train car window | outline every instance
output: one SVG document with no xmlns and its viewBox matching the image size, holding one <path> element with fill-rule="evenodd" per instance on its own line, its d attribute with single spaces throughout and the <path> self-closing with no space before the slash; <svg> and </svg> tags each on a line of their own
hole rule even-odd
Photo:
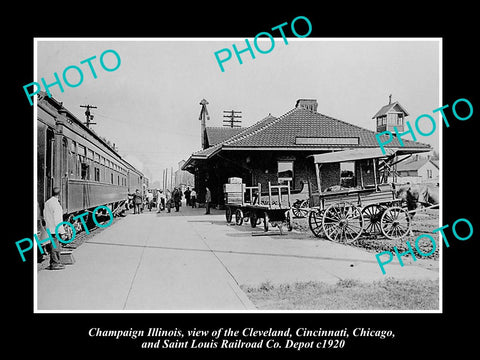
<svg viewBox="0 0 480 360">
<path fill-rule="evenodd" d="M 121 177 L 117 176 L 117 185 L 120 185 L 120 178 Z"/>
<path fill-rule="evenodd" d="M 102 155 L 100 158 L 100 161 L 103 166 L 104 164 L 105 166 L 105 159 Z"/>
<path fill-rule="evenodd" d="M 77 176 L 77 164 L 76 157 L 75 153 L 76 145 L 74 141 L 70 141 L 69 151 L 68 168 L 70 170 L 69 177 L 73 178 Z"/>
<path fill-rule="evenodd" d="M 109 174 L 111 175 L 111 184 L 115 183 L 114 182 L 113 177 L 113 173 Z"/>
<path fill-rule="evenodd" d="M 95 159 L 94 158 L 94 154 L 92 150 L 88 149 L 87 152 L 87 158 L 91 160 Z"/>
<path fill-rule="evenodd" d="M 89 180 L 90 176 L 89 173 L 89 165 L 87 163 L 83 162 L 81 164 L 81 179 L 84 180 Z"/>
<path fill-rule="evenodd" d="M 100 155 L 98 153 L 94 153 L 94 161 L 98 163 L 100 163 Z"/>
<path fill-rule="evenodd" d="M 94 172 L 95 170 L 94 176 L 94 180 L 96 181 L 100 181 L 100 169 L 97 167 L 95 167 Z"/>
<path fill-rule="evenodd" d="M 86 149 L 83 145 L 79 144 L 78 145 L 78 153 L 80 156 L 84 156 L 85 158 L 86 154 Z"/>
</svg>

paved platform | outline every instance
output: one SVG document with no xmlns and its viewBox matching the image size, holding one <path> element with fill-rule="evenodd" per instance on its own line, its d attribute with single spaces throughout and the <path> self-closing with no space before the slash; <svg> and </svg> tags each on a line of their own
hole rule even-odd
<svg viewBox="0 0 480 360">
<path fill-rule="evenodd" d="M 267 235 L 263 234 L 263 227 L 253 229 L 248 225 L 239 226 L 226 224 L 224 212 L 213 210 L 211 215 L 204 215 L 204 209 L 193 209 L 182 207 L 179 213 L 161 213 L 147 212 L 137 215 L 129 214 L 98 234 L 91 235 L 74 253 L 76 263 L 60 271 L 41 270 L 37 275 L 37 298 L 38 310 L 192 310 L 249 310 L 256 309 L 238 285 L 258 285 L 264 282 L 281 283 L 313 280 L 334 283 L 341 279 L 357 279 L 363 281 L 371 281 L 384 279 L 373 253 L 357 248 L 315 238 L 309 234 L 292 232 L 281 236 L 276 228 Z M 414 263 L 401 267 L 396 260 L 387 266 L 387 275 L 400 279 L 439 279 L 438 269 L 429 270 Z"/>
</svg>

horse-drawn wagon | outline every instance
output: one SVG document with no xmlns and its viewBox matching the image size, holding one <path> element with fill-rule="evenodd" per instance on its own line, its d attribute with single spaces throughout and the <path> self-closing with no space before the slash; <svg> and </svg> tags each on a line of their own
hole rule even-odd
<svg viewBox="0 0 480 360">
<path fill-rule="evenodd" d="M 404 205 L 402 199 L 396 198 L 395 188 L 387 183 L 388 173 L 395 158 L 395 154 L 392 150 L 384 154 L 377 148 L 342 151 L 313 155 L 317 181 L 317 192 L 310 191 L 308 214 L 309 228 L 316 237 L 326 236 L 330 240 L 348 243 L 356 240 L 363 234 L 382 234 L 389 239 L 400 239 L 409 233 L 411 224 L 411 217 L 408 210 Z M 326 166 L 331 163 L 330 170 L 336 165 L 340 173 L 340 184 L 327 187 L 322 186 L 322 166 Z M 351 170 L 342 171 L 339 164 L 348 163 Z"/>
</svg>

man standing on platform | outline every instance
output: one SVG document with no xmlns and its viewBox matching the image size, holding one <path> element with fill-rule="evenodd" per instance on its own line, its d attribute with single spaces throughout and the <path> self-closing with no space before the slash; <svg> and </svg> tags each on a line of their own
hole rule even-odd
<svg viewBox="0 0 480 360">
<path fill-rule="evenodd" d="M 210 207 L 211 197 L 211 193 L 208 187 L 206 187 L 205 202 L 206 210 L 205 214 L 210 214 Z"/>
<path fill-rule="evenodd" d="M 178 212 L 179 210 L 181 200 L 182 196 L 182 193 L 180 189 L 176 187 L 175 187 L 173 192 L 172 195 L 174 202 L 175 208 L 176 210 L 174 211 Z"/>
<path fill-rule="evenodd" d="M 186 201 L 186 206 L 190 206 L 190 202 L 191 192 L 188 186 L 184 193 Z"/>
<path fill-rule="evenodd" d="M 65 265 L 60 262 L 60 245 L 55 235 L 56 231 L 56 226 L 63 221 L 63 211 L 59 201 L 60 195 L 60 188 L 54 186 L 52 197 L 45 202 L 44 217 L 46 224 L 45 229 L 50 231 L 51 236 L 51 240 L 46 246 L 50 254 L 50 270 L 61 270 L 65 268 Z M 64 227 L 60 226 L 58 229 L 58 233 L 61 238 L 65 240 L 66 234 Z"/>
</svg>

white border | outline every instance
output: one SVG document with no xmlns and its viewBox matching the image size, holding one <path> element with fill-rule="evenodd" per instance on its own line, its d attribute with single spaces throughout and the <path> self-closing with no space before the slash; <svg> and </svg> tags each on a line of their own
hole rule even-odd
<svg viewBox="0 0 480 360">
<path fill-rule="evenodd" d="M 443 313 L 443 249 L 439 238 L 439 310 L 433 310 L 39 310 L 37 300 L 37 255 L 36 246 L 32 247 L 33 251 L 34 292 L 33 313 L 99 313 L 103 314 L 160 313 L 183 313 L 187 314 L 214 313 L 239 314 L 247 313 L 252 314 L 319 314 L 328 313 L 347 314 L 387 313 L 391 314 L 406 313 Z M 157 42 L 210 41 L 244 41 L 245 38 L 131 38 L 82 38 L 52 37 L 50 38 L 34 38 L 33 46 L 34 60 L 34 81 L 37 81 L 37 45 L 38 41 L 89 41 L 98 42 L 105 41 L 136 42 L 140 41 Z M 295 41 L 324 41 L 328 42 L 357 41 L 379 42 L 384 41 L 437 41 L 439 46 L 439 107 L 443 106 L 443 38 L 437 37 L 407 38 L 403 37 L 395 38 L 378 37 L 372 38 L 316 38 L 312 37 L 300 38 L 293 38 L 287 37 L 288 42 Z M 33 230 L 37 230 L 37 210 L 35 204 L 37 196 L 37 97 L 34 97 L 34 119 L 33 123 L 34 129 L 33 149 L 34 182 L 34 200 L 33 207 L 34 217 Z M 439 126 L 439 167 L 440 196 L 439 227 L 443 222 L 443 126 Z M 439 119 L 438 125 L 442 123 L 441 115 L 438 113 Z M 283 41 L 283 38 L 275 37 L 275 41 Z M 259 41 L 269 40 L 263 38 Z"/>
</svg>

